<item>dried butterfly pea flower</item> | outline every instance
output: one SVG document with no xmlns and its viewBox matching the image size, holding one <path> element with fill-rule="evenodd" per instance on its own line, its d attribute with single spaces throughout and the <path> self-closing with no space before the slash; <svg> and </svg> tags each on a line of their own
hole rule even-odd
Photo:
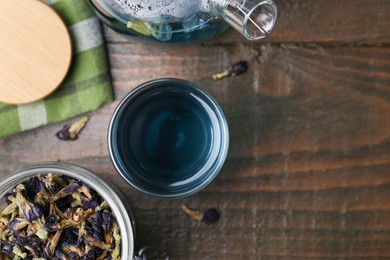
<svg viewBox="0 0 390 260">
<path fill-rule="evenodd" d="M 30 222 L 23 218 L 22 218 L 19 217 L 12 220 L 8 223 L 8 228 L 11 230 L 15 230 L 13 231 L 19 230 L 25 227 L 30 224 Z"/>
<path fill-rule="evenodd" d="M 61 227 L 58 221 L 59 219 L 59 217 L 54 213 L 50 214 L 45 220 L 44 227 L 47 231 L 52 232 L 60 231 Z"/>
<path fill-rule="evenodd" d="M 247 61 L 237 61 L 239 62 L 234 62 L 229 69 L 221 73 L 220 73 L 213 75 L 213 79 L 216 80 L 222 79 L 226 77 L 232 76 L 236 76 L 246 72 L 249 66 Z"/>
<path fill-rule="evenodd" d="M 32 256 L 33 258 L 34 256 L 34 259 L 38 258 L 38 256 L 39 252 L 35 249 L 37 248 L 34 248 L 28 245 L 25 245 L 24 248 L 29 251 Z"/>
<path fill-rule="evenodd" d="M 189 209 L 187 206 L 183 205 L 182 208 L 183 211 L 188 215 L 196 219 L 197 220 L 201 221 L 204 223 L 209 225 L 217 222 L 219 218 L 219 215 L 218 211 L 214 208 L 210 208 L 207 210 L 203 212 L 196 210 Z"/>
<path fill-rule="evenodd" d="M 78 135 L 84 127 L 89 120 L 89 116 L 86 116 L 81 119 L 75 122 L 70 125 L 64 125 L 62 129 L 55 134 L 56 135 L 58 139 L 66 141 L 70 140 L 74 140 L 78 139 Z"/>
<path fill-rule="evenodd" d="M 41 216 L 42 212 L 39 206 L 34 204 L 30 202 L 23 196 L 22 192 L 25 188 L 26 187 L 22 184 L 21 184 L 16 187 L 16 203 L 18 207 L 19 211 L 19 215 L 24 216 L 27 221 L 31 221 Z"/>
<path fill-rule="evenodd" d="M 31 259 L 35 260 L 52 259 L 78 259 L 120 259 L 120 245 L 121 239 L 116 220 L 109 207 L 107 202 L 102 199 L 98 193 L 87 185 L 74 179 L 53 174 L 46 175 L 32 178 L 22 184 L 17 186 L 14 191 L 6 195 L 7 206 L 0 213 L 0 242 L 1 248 L 0 259 Z"/>
<path fill-rule="evenodd" d="M 72 194 L 79 186 L 79 184 L 77 183 L 72 183 L 67 186 L 63 188 L 59 191 L 52 197 L 51 196 L 50 202 L 52 203 L 67 196 Z"/>
<path fill-rule="evenodd" d="M 63 231 L 64 230 L 59 230 L 53 236 L 48 239 L 48 243 L 46 245 L 44 249 L 45 254 L 49 257 L 51 258 L 54 256 L 55 250 L 57 246 L 58 242 Z"/>
<path fill-rule="evenodd" d="M 88 200 L 83 198 L 81 198 L 81 205 L 82 205 L 88 208 L 93 208 L 93 209 L 99 206 L 99 204 L 96 200 L 92 199 Z"/>
<path fill-rule="evenodd" d="M 68 258 L 64 253 L 59 250 L 56 250 L 54 255 L 56 259 L 61 260 L 68 260 Z"/>
<path fill-rule="evenodd" d="M 52 194 L 54 194 L 58 192 L 59 189 L 60 191 L 60 185 L 55 181 L 54 176 L 52 173 L 48 173 L 48 174 L 43 176 L 40 178 L 42 183 L 48 191 Z"/>
<path fill-rule="evenodd" d="M 1 246 L 1 252 L 7 255 L 10 255 L 12 253 L 13 247 L 11 243 L 3 242 Z"/>
</svg>

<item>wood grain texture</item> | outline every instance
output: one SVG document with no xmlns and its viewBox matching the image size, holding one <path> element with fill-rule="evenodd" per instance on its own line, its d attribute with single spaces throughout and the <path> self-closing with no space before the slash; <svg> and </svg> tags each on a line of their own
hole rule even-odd
<svg viewBox="0 0 390 260">
<path fill-rule="evenodd" d="M 274 0 L 278 7 L 278 19 L 270 36 L 259 42 L 287 43 L 333 43 L 374 44 L 390 44 L 390 22 L 389 18 L 390 1 L 386 0 L 313 0 Z M 245 42 L 244 37 L 237 32 L 231 29 L 218 38 L 212 40 L 207 44 L 235 44 Z M 111 42 L 125 42 L 130 41 L 128 37 L 118 34 L 111 30 L 107 30 L 107 40 Z"/>
<path fill-rule="evenodd" d="M 342 32 L 330 30 L 329 44 L 309 43 L 323 41 L 326 33 L 322 32 L 315 37 L 296 30 L 297 37 L 279 39 L 287 43 L 265 43 L 257 45 L 216 39 L 214 44 L 172 48 L 124 42 L 110 31 L 106 34 L 109 41 L 108 48 L 116 98 L 115 102 L 91 113 L 91 119 L 76 142 L 62 142 L 53 137 L 63 124 L 55 124 L 0 140 L 0 171 L 2 176 L 26 164 L 57 159 L 78 164 L 94 171 L 120 189 L 130 203 L 136 220 L 136 248 L 149 245 L 169 252 L 173 259 L 390 259 L 390 253 L 390 48 L 374 44 L 361 46 L 360 41 L 369 43 L 372 38 L 369 31 L 350 31 L 346 28 L 342 40 L 351 44 L 341 44 L 334 36 Z M 225 112 L 230 129 L 231 145 L 226 163 L 215 181 L 200 193 L 182 200 L 162 200 L 145 196 L 131 189 L 116 173 L 108 157 L 106 139 L 107 127 L 111 114 L 122 97 L 139 84 L 157 77 L 176 77 L 190 80 L 202 86 L 215 97 Z M 348 1 L 328 1 L 296 1 L 298 6 L 303 6 L 302 17 L 320 9 L 331 10 L 333 4 L 347 8 L 350 2 L 349 10 L 339 9 L 339 17 L 369 1 Z M 196 222 L 183 213 L 180 208 L 182 204 L 201 209 L 216 207 L 221 211 L 221 220 L 212 227 Z M 248 72 L 240 76 L 217 81 L 211 79 L 212 74 L 223 70 L 238 59 L 247 59 L 250 65 Z M 367 10 L 379 10 L 390 13 L 389 1 L 372 1 Z M 390 37 L 379 33 L 373 42 L 388 42 Z M 292 1 L 280 1 L 283 14 L 287 3 L 294 5 Z M 383 24 L 389 23 L 389 18 L 383 18 Z M 282 16 L 278 23 L 287 23 Z"/>
</svg>

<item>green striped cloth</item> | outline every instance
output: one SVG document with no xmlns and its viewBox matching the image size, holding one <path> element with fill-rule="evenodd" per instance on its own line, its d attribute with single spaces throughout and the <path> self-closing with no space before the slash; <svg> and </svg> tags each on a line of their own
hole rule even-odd
<svg viewBox="0 0 390 260">
<path fill-rule="evenodd" d="M 108 62 L 100 24 L 95 14 L 89 5 L 86 0 L 45 0 L 62 18 L 67 25 L 73 41 L 73 58 L 70 70 L 65 80 L 57 90 L 48 97 L 40 101 L 29 104 L 19 105 L 11 105 L 0 103 L 0 138 L 51 123 L 62 121 L 83 113 L 96 109 L 113 100 L 112 88 L 110 78 Z"/>
</svg>

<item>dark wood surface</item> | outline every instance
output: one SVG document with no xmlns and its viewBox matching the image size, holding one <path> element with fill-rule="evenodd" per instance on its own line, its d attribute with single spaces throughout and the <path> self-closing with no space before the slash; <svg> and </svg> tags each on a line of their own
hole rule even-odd
<svg viewBox="0 0 390 260">
<path fill-rule="evenodd" d="M 266 40 L 255 43 L 248 42 L 232 30 L 205 44 L 173 48 L 140 44 L 105 27 L 105 31 L 116 98 L 115 102 L 91 113 L 91 119 L 77 142 L 61 142 L 53 135 L 64 123 L 51 125 L 0 140 L 0 176 L 28 164 L 53 160 L 75 163 L 90 169 L 109 181 L 123 192 L 132 206 L 136 222 L 137 233 L 136 246 L 150 245 L 169 252 L 173 259 L 390 259 L 390 0 L 278 0 L 280 15 L 272 35 Z M 116 173 L 109 159 L 106 142 L 107 126 L 111 115 L 119 101 L 126 93 L 141 83 L 157 77 L 176 77 L 190 80 L 202 86 L 215 97 L 225 112 L 229 124 L 231 145 L 226 163 L 215 181 L 199 194 L 181 200 L 164 200 L 148 197 L 131 189 Z M 216 207 L 221 211 L 221 221 L 210 227 L 188 218 L 179 208 L 182 204 L 201 209 Z M 250 69 L 245 75 L 214 82 L 210 76 L 225 69 L 233 62 L 242 59 L 249 60 Z"/>
</svg>

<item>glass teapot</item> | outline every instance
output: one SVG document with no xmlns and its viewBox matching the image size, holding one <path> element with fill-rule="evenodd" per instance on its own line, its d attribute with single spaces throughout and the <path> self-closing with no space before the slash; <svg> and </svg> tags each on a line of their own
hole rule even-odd
<svg viewBox="0 0 390 260">
<path fill-rule="evenodd" d="M 161 42 L 178 42 L 205 41 L 217 35 L 226 29 L 229 25 L 238 31 L 249 40 L 257 40 L 263 38 L 269 34 L 274 26 L 277 15 L 277 10 L 276 6 L 272 0 L 89 0 L 96 11 L 98 17 L 111 27 L 118 31 L 135 36 L 140 36 L 152 39 Z"/>
</svg>

